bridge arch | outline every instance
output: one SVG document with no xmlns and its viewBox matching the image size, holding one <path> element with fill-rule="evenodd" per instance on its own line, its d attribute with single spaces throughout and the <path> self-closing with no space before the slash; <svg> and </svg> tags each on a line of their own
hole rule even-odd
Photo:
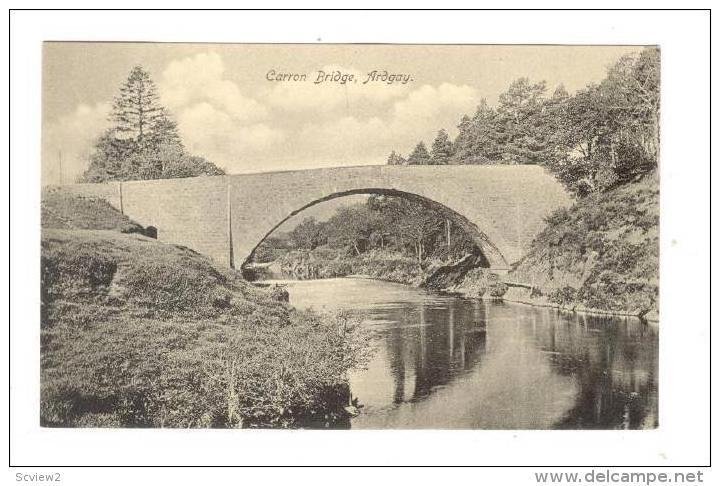
<svg viewBox="0 0 720 486">
<path fill-rule="evenodd" d="M 273 229 L 287 218 L 318 202 L 355 193 L 399 193 L 437 204 L 436 208 L 448 210 L 453 219 L 483 242 L 479 247 L 489 253 L 494 246 L 502 258 L 495 261 L 512 264 L 520 260 L 530 247 L 534 238 L 545 224 L 545 218 L 559 208 L 567 206 L 573 201 L 562 185 L 540 166 L 520 165 L 495 165 L 395 166 L 380 165 L 376 166 L 341 167 L 177 179 L 117 182 L 94 184 L 74 184 L 45 190 L 59 190 L 81 196 L 102 198 L 141 225 L 156 227 L 159 241 L 182 245 L 209 256 L 219 263 L 238 268 Z"/>
<path fill-rule="evenodd" d="M 504 270 L 508 268 L 508 262 L 497 247 L 475 222 L 474 223 L 460 213 L 445 205 L 426 197 L 410 192 L 385 188 L 360 188 L 336 192 L 313 200 L 292 211 L 272 226 L 252 248 L 248 254 L 243 256 L 241 267 L 244 267 L 252 261 L 258 248 L 270 235 L 291 218 L 318 204 L 340 198 L 355 195 L 379 195 L 400 197 L 417 203 L 440 214 L 451 221 L 463 231 L 476 245 L 489 264 L 490 268 Z"/>
</svg>

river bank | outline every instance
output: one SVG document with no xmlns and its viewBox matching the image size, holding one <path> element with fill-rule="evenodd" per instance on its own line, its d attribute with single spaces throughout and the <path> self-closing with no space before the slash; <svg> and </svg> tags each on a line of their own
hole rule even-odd
<svg viewBox="0 0 720 486">
<path fill-rule="evenodd" d="M 297 310 L 285 302 L 284 296 L 258 288 L 245 281 L 238 272 L 215 264 L 209 259 L 183 247 L 162 243 L 143 235 L 138 226 L 101 201 L 49 197 L 43 200 L 41 334 L 41 425 L 49 427 L 342 427 L 348 420 L 349 389 L 346 375 L 363 361 L 367 343 L 355 320 L 342 315 Z M 86 212 L 76 209 L 87 204 Z"/>
<path fill-rule="evenodd" d="M 509 287 L 507 292 L 500 298 L 487 295 L 479 296 L 471 290 L 460 287 L 451 289 L 443 289 L 440 291 L 469 298 L 475 298 L 485 300 L 500 300 L 506 302 L 541 308 L 549 308 L 569 313 L 574 313 L 584 315 L 599 316 L 618 317 L 622 318 L 631 317 L 655 324 L 659 323 L 659 316 L 656 314 L 643 314 L 638 311 L 634 312 L 630 311 L 617 311 L 594 308 L 588 308 L 580 304 L 575 305 L 571 304 L 564 305 L 541 298 L 534 298 L 530 297 L 530 291 L 517 288 Z"/>
<path fill-rule="evenodd" d="M 286 253 L 274 263 L 258 265 L 247 271 L 252 279 L 264 279 L 273 278 L 273 268 L 277 277 L 301 280 L 308 280 L 358 276 L 433 290 L 461 289 L 466 293 L 481 296 L 488 292 L 497 297 L 504 293 L 504 285 L 499 276 L 486 269 L 477 266 L 481 260 L 477 255 L 466 254 L 460 258 L 445 260 L 429 258 L 420 266 L 415 258 L 396 252 L 384 250 L 373 250 L 357 255 L 350 255 L 340 249 L 318 248 L 314 250 L 294 250 Z"/>
<path fill-rule="evenodd" d="M 525 257 L 508 273 L 506 280 L 525 283 L 528 289 L 513 289 L 508 298 L 538 305 L 556 304 L 560 309 L 625 316 L 637 316 L 653 322 L 658 321 L 659 269 L 659 194 L 656 174 L 650 174 L 641 180 L 583 198 L 570 207 L 556 212 L 548 218 L 546 227 L 537 235 Z"/>
<path fill-rule="evenodd" d="M 659 321 L 658 293 L 659 240 L 658 235 L 658 183 L 656 174 L 650 174 L 641 180 L 583 198 L 570 207 L 556 212 L 548 218 L 546 226 L 535 238 L 528 252 L 506 275 L 498 276 L 483 268 L 462 266 L 462 258 L 449 261 L 429 260 L 421 267 L 415 259 L 399 253 L 377 250 L 351 256 L 336 249 L 320 248 L 287 252 L 280 258 L 278 266 L 284 275 L 300 279 L 329 278 L 359 274 L 382 280 L 483 298 L 488 297 L 537 306 L 591 314 L 638 317 L 651 322 Z"/>
</svg>

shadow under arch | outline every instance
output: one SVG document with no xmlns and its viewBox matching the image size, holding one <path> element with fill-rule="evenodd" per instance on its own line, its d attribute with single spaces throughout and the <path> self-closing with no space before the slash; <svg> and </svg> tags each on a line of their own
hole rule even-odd
<svg viewBox="0 0 720 486">
<path fill-rule="evenodd" d="M 337 192 L 317 199 L 293 211 L 271 228 L 255 245 L 252 250 L 243 261 L 239 268 L 243 268 L 252 261 L 259 246 L 276 230 L 284 223 L 292 217 L 313 206 L 324 202 L 343 197 L 362 194 L 371 195 L 384 195 L 404 198 L 418 203 L 441 214 L 459 227 L 470 237 L 480 250 L 492 269 L 505 269 L 509 268 L 507 261 L 496 246 L 490 240 L 487 235 L 480 230 L 477 225 L 458 212 L 432 199 L 412 193 L 394 189 L 374 188 L 365 188 Z"/>
</svg>

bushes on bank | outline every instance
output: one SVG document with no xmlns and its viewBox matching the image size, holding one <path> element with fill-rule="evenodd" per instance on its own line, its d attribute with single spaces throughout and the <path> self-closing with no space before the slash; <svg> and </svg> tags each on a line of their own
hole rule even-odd
<svg viewBox="0 0 720 486">
<path fill-rule="evenodd" d="M 44 354 L 41 396 L 41 419 L 44 426 L 211 427 L 294 427 L 317 423 L 331 423 L 342 418 L 342 407 L 347 404 L 346 372 L 359 364 L 360 345 L 347 338 L 354 332 L 353 327 L 317 314 L 292 312 L 284 325 L 279 326 L 256 322 L 250 323 L 234 318 L 224 322 L 116 318 L 94 322 L 79 332 L 66 324 L 52 329 L 51 345 Z"/>
<path fill-rule="evenodd" d="M 570 286 L 564 286 L 564 287 L 552 290 L 549 294 L 548 299 L 552 302 L 564 306 L 572 304 L 576 301 L 577 295 L 577 290 Z"/>
<path fill-rule="evenodd" d="M 533 284 L 541 289 L 550 301 L 563 305 L 581 305 L 587 308 L 643 314 L 658 308 L 658 276 L 659 254 L 658 226 L 659 218 L 658 183 L 656 175 L 651 175 L 638 182 L 625 185 L 609 191 L 589 196 L 575 203 L 572 207 L 555 212 L 547 221 L 546 228 L 537 235 L 528 254 L 512 273 L 512 279 Z"/>
<path fill-rule="evenodd" d="M 497 282 L 490 286 L 489 291 L 489 295 L 494 298 L 502 298 L 508 290 L 508 286 L 502 282 Z"/>
</svg>

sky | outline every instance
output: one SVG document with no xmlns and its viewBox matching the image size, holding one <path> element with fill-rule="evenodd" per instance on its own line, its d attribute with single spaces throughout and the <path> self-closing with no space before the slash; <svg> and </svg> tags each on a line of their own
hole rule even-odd
<svg viewBox="0 0 720 486">
<path fill-rule="evenodd" d="M 492 105 L 513 80 L 522 77 L 547 81 L 549 94 L 561 83 L 571 93 L 603 78 L 608 66 L 621 56 L 641 49 L 633 46 L 585 46 L 349 45 L 118 43 L 46 42 L 43 48 L 43 114 L 42 169 L 44 185 L 71 182 L 86 169 L 94 141 L 107 126 L 113 98 L 135 64 L 147 69 L 158 88 L 161 100 L 174 117 L 188 152 L 203 156 L 232 174 L 324 167 L 384 164 L 392 149 L 406 156 L 420 139 L 429 146 L 438 130 L 443 127 L 454 137 L 460 117 L 472 114 L 483 97 Z M 316 81 L 319 73 L 340 73 L 337 80 Z M 305 74 L 304 81 L 282 80 L 282 74 Z M 388 77 L 376 76 L 365 82 L 372 71 Z M 397 81 L 388 83 L 391 74 Z M 352 74 L 353 80 L 342 82 Z"/>
</svg>

